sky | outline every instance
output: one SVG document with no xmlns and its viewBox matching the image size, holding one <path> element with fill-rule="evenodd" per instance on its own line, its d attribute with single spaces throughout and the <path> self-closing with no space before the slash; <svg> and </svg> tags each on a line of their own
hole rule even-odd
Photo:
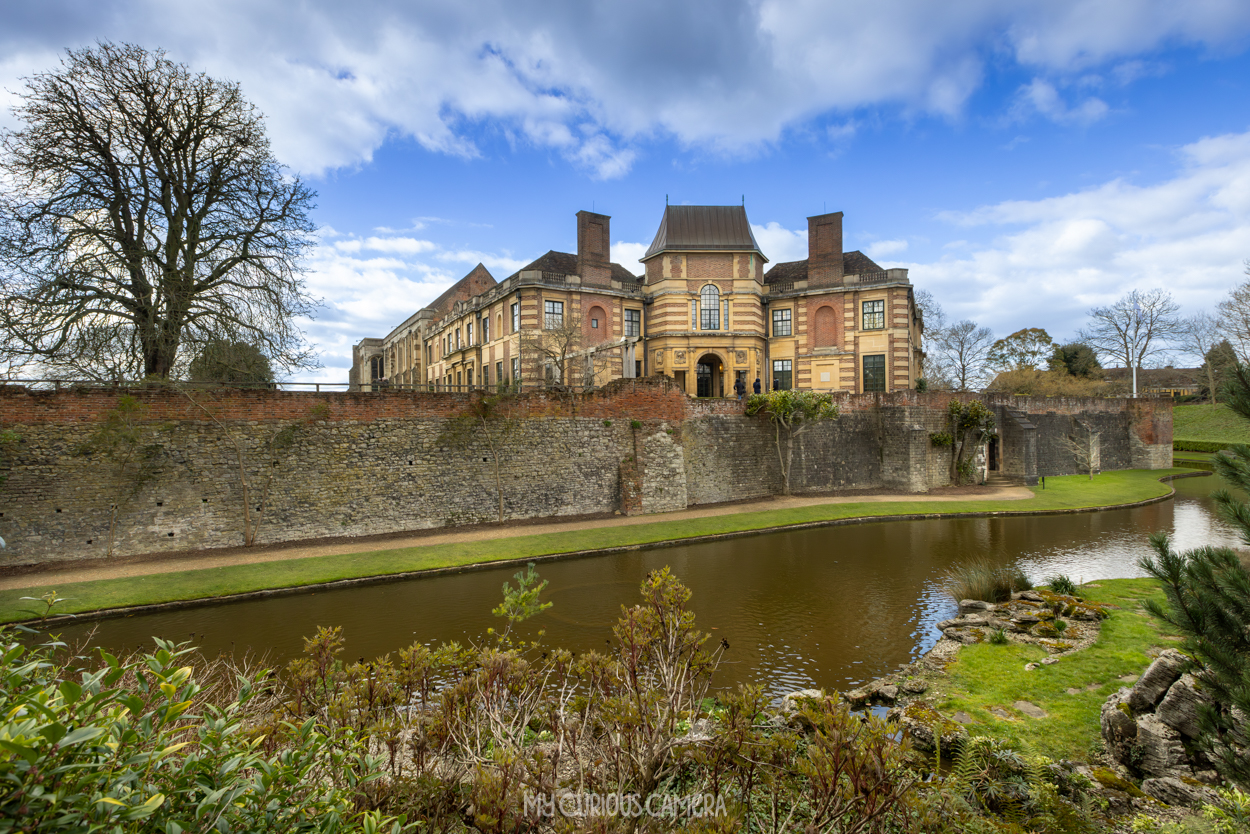
<svg viewBox="0 0 1250 834">
<path fill-rule="evenodd" d="M 1059 342 L 1073 337 L 1091 310 L 1136 289 L 1167 289 L 1189 314 L 1212 309 L 1243 281 L 1250 252 L 1250 2 L 1243 0 L 875 0 L 634 0 L 628 3 L 579 0 L 357 0 L 207 0 L 176 4 L 165 0 L 6 0 L 0 7 L 0 127 L 12 128 L 25 77 L 56 68 L 65 51 L 106 40 L 159 49 L 193 69 L 236 82 L 262 113 L 278 159 L 317 191 L 318 244 L 304 263 L 308 288 L 323 304 L 305 329 L 324 366 L 296 378 L 345 383 L 353 343 L 385 334 L 481 262 L 500 280 L 548 250 L 576 251 L 575 212 L 584 209 L 611 215 L 612 259 L 637 272 L 666 204 L 744 204 L 762 249 L 772 263 L 805 258 L 807 216 L 842 210 L 846 249 L 861 249 L 884 267 L 906 267 L 915 288 L 933 293 L 950 320 L 971 319 L 1002 337 L 1024 327 L 1043 327 Z"/>
</svg>

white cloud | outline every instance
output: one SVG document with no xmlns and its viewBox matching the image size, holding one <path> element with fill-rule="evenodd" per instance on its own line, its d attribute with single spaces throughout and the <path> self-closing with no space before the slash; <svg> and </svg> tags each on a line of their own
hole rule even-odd
<svg viewBox="0 0 1250 834">
<path fill-rule="evenodd" d="M 763 225 L 752 224 L 752 232 L 764 255 L 773 263 L 779 263 L 803 260 L 808 257 L 807 229 L 794 231 L 788 230 L 775 221 L 771 221 Z"/>
<path fill-rule="evenodd" d="M 363 241 L 363 247 L 375 251 L 412 255 L 435 250 L 436 246 L 433 242 L 407 237 L 397 237 L 383 238 L 372 236 Z"/>
<path fill-rule="evenodd" d="M 909 245 L 907 240 L 901 239 L 894 239 L 890 240 L 879 240 L 865 246 L 865 253 L 870 257 L 876 259 L 902 252 L 906 250 Z"/>
<path fill-rule="evenodd" d="M 1108 104 L 1096 97 L 1087 98 L 1079 104 L 1071 107 L 1063 100 L 1055 86 L 1048 81 L 1038 78 L 1020 88 L 1012 108 L 1012 115 L 1021 120 L 1034 112 L 1057 123 L 1086 125 L 1102 119 L 1109 111 Z"/>
<path fill-rule="evenodd" d="M 1217 51 L 1250 34 L 1250 4 L 1228 0 L 1029 0 L 1008 4 L 995 0 L 886 0 L 868 5 L 824 0 L 651 0 L 587 7 L 572 0 L 484 0 L 471 4 L 377 0 L 363 5 L 309 0 L 294 15 L 288 2 L 205 0 L 193 9 L 151 0 L 122 0 L 89 9 L 71 0 L 47 0 L 8 16 L 0 41 L 0 87 L 17 89 L 19 76 L 53 66 L 58 51 L 104 38 L 166 47 L 174 58 L 221 77 L 235 79 L 266 115 L 275 149 L 284 162 L 310 175 L 366 163 L 388 138 L 405 137 L 432 151 L 465 158 L 481 154 L 474 140 L 486 128 L 521 144 L 552 149 L 595 178 L 612 179 L 628 173 L 646 140 L 668 134 L 686 145 L 737 154 L 764 146 L 815 115 L 883 106 L 958 118 L 987 73 L 987 65 L 1017 64 L 1038 77 L 1021 92 L 1020 105 L 1060 122 L 1084 124 L 1102 117 L 1108 105 L 1094 96 L 1069 105 L 1058 94 L 1055 80 L 1081 73 L 1128 81 L 1152 70 L 1148 53 L 1164 45 L 1193 44 Z M 846 117 L 824 137 L 835 144 L 851 137 L 857 122 Z"/>
<path fill-rule="evenodd" d="M 1043 326 L 1057 338 L 1070 336 L 1085 323 L 1089 308 L 1108 303 L 1130 290 L 1160 288 L 1171 292 L 1188 313 L 1212 309 L 1234 286 L 1245 280 L 1243 262 L 1250 250 L 1250 136 L 1250 132 L 1205 138 L 1177 150 L 1178 167 L 1168 179 L 1143 186 L 1117 179 L 1086 190 L 1035 201 L 1009 201 L 962 213 L 950 212 L 938 217 L 960 227 L 992 233 L 991 241 L 965 242 L 937 263 L 909 263 L 912 281 L 920 288 L 932 290 L 953 318 L 970 317 L 1004 334 L 1025 326 Z"/>
<path fill-rule="evenodd" d="M 643 266 L 639 262 L 649 247 L 649 244 L 618 241 L 611 245 L 610 260 L 620 264 L 635 274 L 641 274 Z"/>
<path fill-rule="evenodd" d="M 502 280 L 523 267 L 533 259 L 517 259 L 509 256 L 472 250 L 456 250 L 441 252 L 436 256 L 441 261 L 474 265 L 480 263 L 488 269 L 497 280 Z"/>
</svg>

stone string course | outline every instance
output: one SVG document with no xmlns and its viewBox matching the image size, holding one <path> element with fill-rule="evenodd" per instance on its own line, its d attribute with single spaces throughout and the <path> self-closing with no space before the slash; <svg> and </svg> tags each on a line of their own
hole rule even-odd
<svg viewBox="0 0 1250 834">
<path fill-rule="evenodd" d="M 226 390 L 185 394 L 170 389 L 72 389 L 54 392 L 0 385 L 0 428 L 13 429 L 21 439 L 0 462 L 0 533 L 9 543 L 3 559 L 7 566 L 102 558 L 108 553 L 110 523 L 115 505 L 114 556 L 242 545 L 243 539 L 241 469 L 250 487 L 250 505 L 262 514 L 257 543 L 378 534 L 495 521 L 498 513 L 493 455 L 479 430 L 458 441 L 449 421 L 468 415 L 473 395 L 400 392 L 338 393 Z M 501 412 L 508 431 L 502 442 L 504 506 L 509 519 L 612 513 L 653 513 L 779 494 L 782 484 L 773 430 L 763 417 L 747 418 L 737 400 L 691 400 L 665 377 L 620 381 L 591 394 L 526 393 L 506 401 Z M 931 446 L 929 433 L 947 429 L 945 413 L 951 394 L 906 392 L 839 396 L 840 419 L 812 428 L 796 442 L 791 480 L 794 493 L 886 488 L 918 493 L 947 483 L 951 449 Z M 1146 401 L 988 398 L 1003 425 L 1009 409 L 1031 415 L 1037 427 L 1003 434 L 1005 467 L 1020 479 L 1076 471 L 1061 443 L 1076 415 L 1103 428 L 1102 463 L 1106 469 L 1170 464 L 1171 407 Z M 147 451 L 147 476 L 138 479 L 106 455 L 82 449 L 124 394 L 142 403 L 142 446 Z M 294 430 L 293 443 L 275 453 L 268 448 L 276 432 Z"/>
</svg>

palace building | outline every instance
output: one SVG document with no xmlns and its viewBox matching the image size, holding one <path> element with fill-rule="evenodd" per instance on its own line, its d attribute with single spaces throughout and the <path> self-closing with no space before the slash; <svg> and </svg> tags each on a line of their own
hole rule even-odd
<svg viewBox="0 0 1250 834">
<path fill-rule="evenodd" d="M 609 216 L 583 211 L 577 213 L 577 253 L 551 251 L 499 282 L 480 264 L 426 308 L 417 311 L 384 338 L 366 338 L 353 347 L 352 389 L 393 388 L 452 391 L 537 385 L 592 388 L 616 379 L 662 374 L 670 377 L 692 397 L 732 397 L 735 379 L 742 378 L 749 393 L 756 378 L 765 390 L 772 387 L 854 392 L 887 392 L 912 388 L 922 375 L 922 319 L 905 269 L 883 269 L 859 251 L 842 251 L 842 212 L 808 217 L 808 259 L 771 265 L 754 238 L 743 206 L 667 206 L 652 244 L 642 258 L 642 276 L 610 260 Z"/>
</svg>

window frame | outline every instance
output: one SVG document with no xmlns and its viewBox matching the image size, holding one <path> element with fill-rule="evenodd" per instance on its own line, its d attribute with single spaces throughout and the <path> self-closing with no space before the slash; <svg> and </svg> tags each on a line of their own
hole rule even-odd
<svg viewBox="0 0 1250 834">
<path fill-rule="evenodd" d="M 520 304 L 519 301 L 511 304 L 510 313 L 511 311 L 512 330 L 513 334 L 519 332 L 520 328 Z"/>
<path fill-rule="evenodd" d="M 720 330 L 721 298 L 719 287 L 712 283 L 707 283 L 700 289 L 698 302 L 699 310 L 699 330 L 706 331 L 715 331 Z"/>
<path fill-rule="evenodd" d="M 886 328 L 885 315 L 885 299 L 861 301 L 861 330 L 882 330 Z M 870 311 L 870 305 L 874 306 Z"/>
<path fill-rule="evenodd" d="M 545 330 L 559 329 L 564 326 L 564 301 L 545 299 L 543 302 L 543 310 L 544 314 L 543 323 Z"/>
<path fill-rule="evenodd" d="M 886 356 L 882 354 L 870 354 L 862 356 L 861 363 L 861 386 L 864 393 L 876 392 L 883 393 L 887 392 Z M 870 378 L 869 360 L 879 360 L 879 381 L 870 388 L 869 382 Z M 871 376 L 874 380 L 878 380 L 878 376 L 875 369 Z"/>
<path fill-rule="evenodd" d="M 793 359 L 776 359 L 772 361 L 773 367 L 773 380 L 777 381 L 779 378 L 785 382 L 778 386 L 779 390 L 793 390 Z"/>
<path fill-rule="evenodd" d="M 641 338 L 641 310 L 628 308 L 624 310 L 624 336 L 632 338 Z"/>
<path fill-rule="evenodd" d="M 789 337 L 793 335 L 793 315 L 792 308 L 775 308 L 771 310 L 772 326 L 772 331 L 771 335 L 775 337 Z M 778 326 L 784 324 L 784 332 L 778 332 Z"/>
</svg>

